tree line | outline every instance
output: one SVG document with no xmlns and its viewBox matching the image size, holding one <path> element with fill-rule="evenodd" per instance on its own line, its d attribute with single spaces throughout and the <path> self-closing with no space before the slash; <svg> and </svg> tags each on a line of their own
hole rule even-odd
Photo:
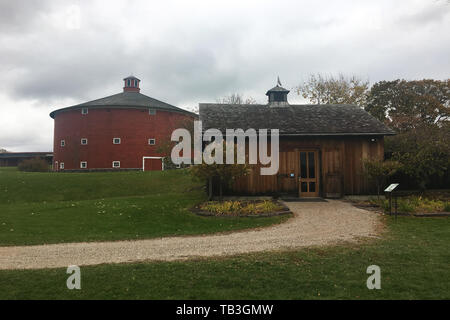
<svg viewBox="0 0 450 320">
<path fill-rule="evenodd" d="M 397 135 L 385 137 L 385 157 L 391 167 L 393 162 L 399 163 L 398 170 L 388 170 L 395 180 L 401 183 L 408 188 L 449 188 L 450 181 L 450 79 L 442 80 L 425 79 L 421 80 L 406 80 L 400 79 L 389 81 L 379 81 L 369 87 L 369 82 L 354 76 L 348 77 L 341 74 L 337 77 L 319 75 L 312 75 L 297 87 L 297 93 L 313 104 L 350 104 L 359 106 L 397 132 Z"/>
</svg>

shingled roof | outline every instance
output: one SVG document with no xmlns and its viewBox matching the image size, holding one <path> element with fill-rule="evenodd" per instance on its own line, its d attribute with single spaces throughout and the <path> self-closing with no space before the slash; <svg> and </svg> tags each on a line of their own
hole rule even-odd
<svg viewBox="0 0 450 320">
<path fill-rule="evenodd" d="M 271 92 L 284 92 L 289 93 L 290 91 L 278 85 L 277 85 L 271 89 L 267 91 L 266 95 L 270 94 L 268 93 Z"/>
<path fill-rule="evenodd" d="M 279 129 L 280 135 L 393 135 L 396 133 L 365 111 L 357 106 L 349 105 L 335 105 L 331 104 L 317 105 L 290 105 L 280 108 L 273 108 L 268 105 L 253 104 L 249 105 L 221 104 L 215 104 L 201 103 L 199 108 L 203 131 L 212 128 L 217 128 L 223 132 L 227 129 L 236 129 L 238 128 L 246 130 L 250 128 L 259 129 Z"/>
<path fill-rule="evenodd" d="M 185 113 L 197 116 L 197 115 L 188 111 L 169 104 L 145 95 L 138 92 L 124 92 L 94 100 L 65 108 L 59 109 L 52 112 L 51 111 L 50 115 L 53 119 L 56 113 L 73 109 L 86 108 L 103 108 L 107 107 L 116 108 L 152 108 L 164 110 L 169 111 Z"/>
</svg>

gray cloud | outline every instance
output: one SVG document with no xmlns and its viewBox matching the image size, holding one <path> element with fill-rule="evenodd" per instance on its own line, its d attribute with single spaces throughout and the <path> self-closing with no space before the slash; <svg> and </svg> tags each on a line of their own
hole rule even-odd
<svg viewBox="0 0 450 320">
<path fill-rule="evenodd" d="M 399 19 L 399 22 L 410 26 L 414 28 L 421 28 L 425 27 L 429 24 L 439 24 L 449 18 L 450 10 L 450 2 L 443 0 L 436 0 L 433 2 L 430 1 L 430 5 L 425 7 L 420 10 L 415 11 L 411 13 L 408 13 Z"/>
<path fill-rule="evenodd" d="M 16 0 L 12 1 L 4 1 L 0 2 L 0 29 L 4 32 L 23 32 L 33 27 L 35 27 L 40 18 L 40 14 L 46 11 L 50 6 L 50 1 L 46 0 Z"/>
<path fill-rule="evenodd" d="M 52 121 L 48 116 L 49 110 L 102 97 L 122 90 L 122 78 L 132 73 L 141 79 L 143 93 L 182 107 L 193 107 L 199 102 L 208 102 L 236 91 L 265 103 L 265 91 L 274 85 L 278 74 L 286 87 L 292 89 L 309 74 L 317 72 L 355 74 L 373 82 L 398 78 L 446 78 L 450 69 L 450 40 L 447 32 L 450 28 L 450 6 L 442 1 L 287 1 L 237 1 L 217 2 L 214 6 L 201 2 L 172 1 L 153 3 L 142 1 L 112 3 L 107 1 L 13 1 L 0 3 L 0 79 L 2 86 L 0 93 L 0 146 L 19 149 L 34 145 L 51 150 Z M 31 131 L 10 122 L 25 116 L 29 124 L 47 132 L 44 136 L 36 135 L 34 140 L 27 139 Z M 289 100 L 298 102 L 301 98 L 292 92 Z"/>
</svg>

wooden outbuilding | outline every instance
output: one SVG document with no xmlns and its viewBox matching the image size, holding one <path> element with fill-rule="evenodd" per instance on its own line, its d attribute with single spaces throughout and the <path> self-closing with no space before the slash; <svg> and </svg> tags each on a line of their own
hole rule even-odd
<svg viewBox="0 0 450 320">
<path fill-rule="evenodd" d="M 260 165 L 252 165 L 250 174 L 237 180 L 233 186 L 233 192 L 239 194 L 289 194 L 301 197 L 340 197 L 344 195 L 366 194 L 373 190 L 363 171 L 362 160 L 367 158 L 383 160 L 384 154 L 384 136 L 396 133 L 358 106 L 341 104 L 307 105 L 290 105 L 287 100 L 288 91 L 279 84 L 267 92 L 268 104 L 211 104 L 201 103 L 199 108 L 203 129 L 216 128 L 225 133 L 225 129 L 279 129 L 279 169 L 276 175 L 260 175 Z"/>
</svg>

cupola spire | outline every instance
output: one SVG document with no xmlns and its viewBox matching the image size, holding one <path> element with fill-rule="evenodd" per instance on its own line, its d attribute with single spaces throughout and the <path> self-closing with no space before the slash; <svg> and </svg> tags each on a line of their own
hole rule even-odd
<svg viewBox="0 0 450 320">
<path fill-rule="evenodd" d="M 277 86 L 283 87 L 282 86 L 279 76 L 277 78 Z"/>
</svg>

